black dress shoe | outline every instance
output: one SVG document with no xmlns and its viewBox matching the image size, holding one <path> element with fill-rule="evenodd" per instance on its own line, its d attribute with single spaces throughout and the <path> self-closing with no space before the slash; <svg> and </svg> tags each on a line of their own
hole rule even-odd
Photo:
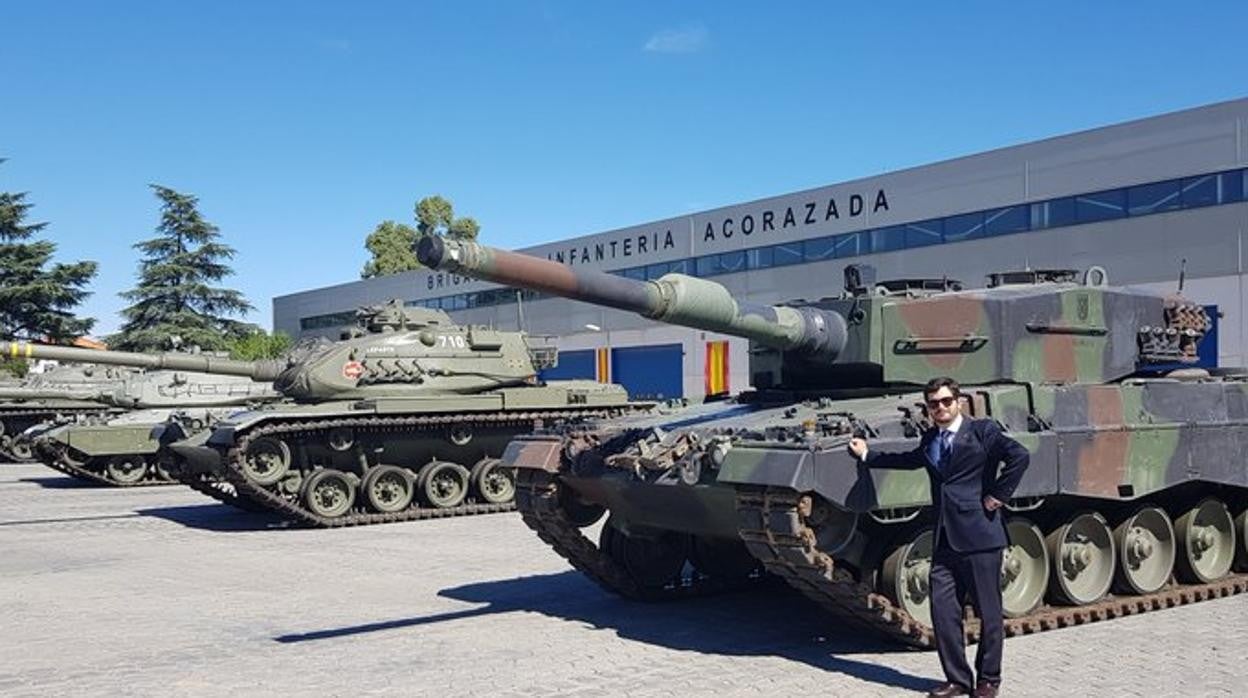
<svg viewBox="0 0 1248 698">
<path fill-rule="evenodd" d="M 939 685 L 931 689 L 927 694 L 929 698 L 948 698 L 956 696 L 960 696 L 971 695 L 966 687 L 956 683 L 947 682 Z"/>
<path fill-rule="evenodd" d="M 974 694 L 974 698 L 996 698 L 999 689 L 998 684 L 985 681 L 980 681 L 977 684 Z"/>
</svg>

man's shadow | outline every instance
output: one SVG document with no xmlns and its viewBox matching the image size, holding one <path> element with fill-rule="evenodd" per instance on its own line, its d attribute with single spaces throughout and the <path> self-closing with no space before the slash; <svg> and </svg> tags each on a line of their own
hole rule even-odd
<svg viewBox="0 0 1248 698">
<path fill-rule="evenodd" d="M 634 602 L 606 593 L 575 571 L 477 583 L 441 590 L 439 596 L 484 605 L 477 608 L 278 636 L 273 639 L 281 643 L 298 643 L 331 639 L 519 611 L 540 613 L 551 617 L 582 622 L 594 628 L 612 630 L 621 637 L 678 650 L 730 656 L 779 656 L 881 685 L 910 690 L 926 690 L 938 679 L 905 673 L 885 665 L 851 658 L 854 654 L 909 651 L 870 636 L 855 627 L 837 627 L 815 605 L 779 581 L 770 578 L 760 583 L 759 588 L 730 594 L 657 603 Z"/>
</svg>

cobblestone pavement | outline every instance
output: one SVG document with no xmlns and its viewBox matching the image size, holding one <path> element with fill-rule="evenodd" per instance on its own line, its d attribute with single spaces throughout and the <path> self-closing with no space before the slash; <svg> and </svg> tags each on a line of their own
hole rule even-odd
<svg viewBox="0 0 1248 698">
<path fill-rule="evenodd" d="M 357 695 L 787 695 L 884 696 L 913 694 L 940 678 L 935 654 L 890 648 L 828 625 L 813 606 L 783 589 L 653 606 L 628 602 L 606 594 L 567 567 L 511 514 L 334 530 L 288 529 L 266 516 L 239 513 L 179 487 L 122 490 L 83 485 L 37 465 L 0 465 L 0 695 Z M 1248 676 L 1248 597 L 1243 596 L 1106 623 L 1007 641 L 1004 695 L 1243 695 Z"/>
</svg>

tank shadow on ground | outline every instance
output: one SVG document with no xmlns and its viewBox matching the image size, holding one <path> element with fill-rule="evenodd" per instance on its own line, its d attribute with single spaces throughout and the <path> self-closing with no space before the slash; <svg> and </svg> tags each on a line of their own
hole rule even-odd
<svg viewBox="0 0 1248 698">
<path fill-rule="evenodd" d="M 441 596 L 462 601 L 487 604 L 479 608 L 273 637 L 278 643 L 300 643 L 520 611 L 533 612 L 615 631 L 620 637 L 677 650 L 733 656 L 778 656 L 874 683 L 909 690 L 926 690 L 939 679 L 905 673 L 873 662 L 853 659 L 845 655 L 912 651 L 865 635 L 856 629 L 831 627 L 827 616 L 799 594 L 776 582 L 765 589 L 683 601 L 650 604 L 630 601 L 607 594 L 575 572 L 566 572 L 471 584 L 440 591 Z"/>
<path fill-rule="evenodd" d="M 105 486 L 98 483 L 88 481 L 66 475 L 61 476 L 35 477 L 18 478 L 18 482 L 36 484 L 46 489 L 69 489 L 90 488 L 95 489 L 104 488 Z"/>
<path fill-rule="evenodd" d="M 163 519 L 191 528 L 220 532 L 251 531 L 279 529 L 290 527 L 291 522 L 277 515 L 257 512 L 247 512 L 225 504 L 203 504 L 141 509 L 136 511 L 139 515 Z"/>
</svg>

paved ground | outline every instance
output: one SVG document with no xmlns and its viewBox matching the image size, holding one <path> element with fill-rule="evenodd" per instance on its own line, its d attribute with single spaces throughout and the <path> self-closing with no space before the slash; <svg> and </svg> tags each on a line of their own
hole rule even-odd
<svg viewBox="0 0 1248 698">
<path fill-rule="evenodd" d="M 267 517 L 241 514 L 178 487 L 119 490 L 80 485 L 41 466 L 0 465 L 0 695 L 358 695 L 793 695 L 910 695 L 939 678 L 935 654 L 892 649 L 827 625 L 812 606 L 794 594 L 735 595 L 678 604 L 643 605 L 609 596 L 568 568 L 511 514 L 330 531 L 275 528 Z M 1248 679 L 1248 596 L 1009 641 L 1006 650 L 1006 695 L 1243 695 Z"/>
</svg>

